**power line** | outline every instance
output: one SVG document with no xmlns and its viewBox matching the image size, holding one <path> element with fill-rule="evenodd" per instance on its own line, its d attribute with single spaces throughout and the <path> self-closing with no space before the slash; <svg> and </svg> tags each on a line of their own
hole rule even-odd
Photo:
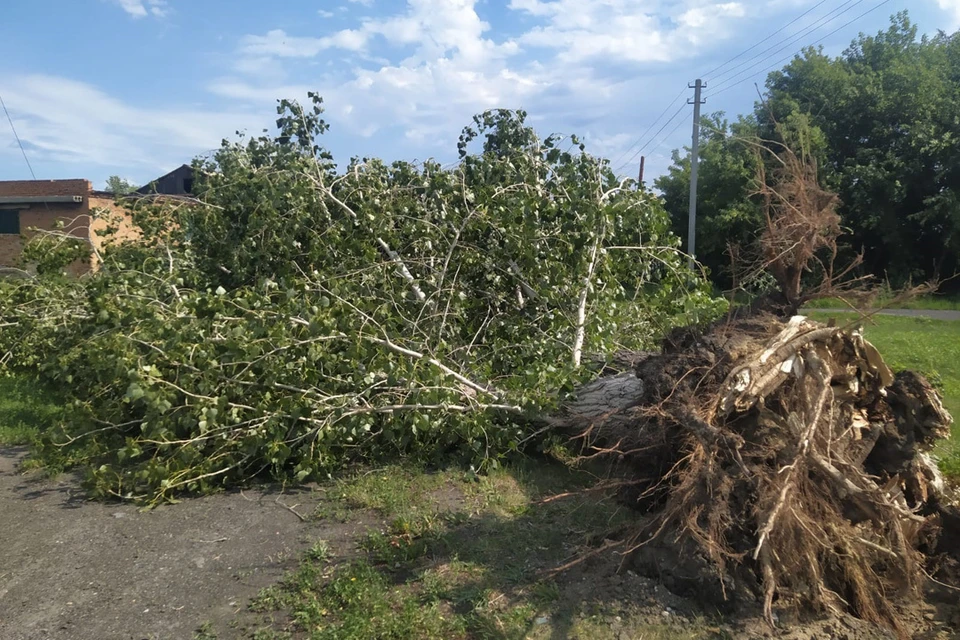
<svg viewBox="0 0 960 640">
<path fill-rule="evenodd" d="M 671 123 L 681 114 L 688 105 L 685 102 L 673 115 L 654 135 L 648 142 L 641 147 L 625 162 L 617 169 L 618 172 L 633 161 L 644 149 L 648 147 L 651 142 Z"/>
<path fill-rule="evenodd" d="M 813 46 L 820 43 L 883 6 L 889 3 L 892 0 L 883 0 L 863 13 L 805 47 Z M 796 56 L 798 52 L 795 52 L 790 55 L 778 61 L 764 69 L 726 86 L 712 94 L 714 96 L 718 95 L 742 83 L 747 81 L 754 76 L 764 73 L 783 64 Z M 734 79 L 735 78 L 731 78 L 727 81 Z"/>
<path fill-rule="evenodd" d="M 685 87 L 676 96 L 636 140 L 611 163 L 611 167 L 618 166 L 618 171 L 631 162 L 644 150 L 669 123 L 669 121 L 651 138 L 625 162 L 620 164 L 621 160 L 637 147 L 670 110 L 683 96 L 687 92 Z M 749 52 L 788 28 L 824 4 L 828 0 L 822 0 L 818 3 L 757 43 L 703 75 L 710 75 Z M 744 63 L 745 64 L 757 58 L 752 58 Z M 846 5 L 853 0 L 847 0 Z"/>
<path fill-rule="evenodd" d="M 795 42 L 829 24 L 866 0 L 845 0 L 844 2 L 788 38 L 785 45 L 783 40 L 767 48 L 750 58 L 716 76 L 713 80 L 728 77 L 719 81 L 719 89 L 712 94 L 716 95 L 741 83 L 745 80 L 735 80 L 766 62 L 770 57 L 792 46 Z M 703 75 L 709 76 L 764 44 L 825 4 L 828 0 L 822 0 L 763 39 Z M 632 145 L 619 155 L 610 166 L 615 166 L 638 145 L 644 140 L 649 133 L 662 119 L 685 93 L 685 88 L 667 105 L 663 111 Z M 657 137 L 683 110 L 683 104 L 663 126 L 625 161 L 617 167 L 618 172 L 630 163 L 648 147 Z M 817 44 L 852 23 L 890 1 L 885 0 L 873 8 L 813 43 Z M 678 125 L 652 149 L 657 150 L 679 126 Z M 746 69 L 731 76 L 729 74 L 751 63 L 755 63 Z M 794 54 L 784 60 L 792 58 Z"/>
<path fill-rule="evenodd" d="M 690 103 L 685 103 L 674 114 L 657 132 L 646 144 L 637 151 L 637 155 L 645 149 L 650 145 L 653 141 L 676 117 L 682 113 L 684 109 Z"/>
<path fill-rule="evenodd" d="M 827 2 L 827 0 L 821 0 L 818 3 L 763 39 L 702 75 L 702 77 L 707 77 L 709 82 L 712 78 L 713 74 L 732 62 L 761 45 L 782 32 Z"/>
<path fill-rule="evenodd" d="M 36 176 L 28 158 L 24 147 L 15 127 L 11 117 L 1 96 L 0 97 L 0 103 L 7 118 L 16 140 L 33 179 L 36 180 Z"/>
<path fill-rule="evenodd" d="M 620 156 L 615 161 L 611 163 L 611 166 L 616 165 L 639 144 L 640 144 L 647 135 L 660 121 L 666 114 L 678 101 L 686 92 L 687 88 L 683 88 L 677 95 L 664 109 L 663 111 L 647 128 L 635 141 L 630 147 L 620 154 Z"/>
<path fill-rule="evenodd" d="M 649 151 L 651 154 L 660 149 L 671 137 L 677 130 L 688 121 L 681 119 L 673 129 L 669 132 L 653 147 Z"/>
<path fill-rule="evenodd" d="M 712 80 L 716 86 L 727 83 L 731 78 L 722 79 L 746 65 L 753 63 L 746 71 L 765 64 L 766 60 L 791 47 L 797 42 L 826 25 L 835 20 L 866 0 L 847 0 L 842 4 L 834 9 L 783 42 L 778 43 L 764 50 L 755 56 L 727 70 Z M 733 77 L 740 76 L 744 72 L 736 73 Z"/>
<path fill-rule="evenodd" d="M 649 153 L 652 154 L 661 148 L 677 131 L 680 127 L 684 125 L 687 121 L 681 118 L 677 123 L 665 136 L 663 136 L 657 144 L 650 148 Z M 626 163 L 621 166 L 621 170 L 627 163 Z"/>
<path fill-rule="evenodd" d="M 844 2 L 788 38 L 767 48 L 750 58 L 728 69 L 712 80 L 715 88 L 727 83 L 733 78 L 741 75 L 745 72 L 764 64 L 772 57 L 783 51 L 788 49 L 811 34 L 828 25 L 847 12 L 864 2 L 864 0 L 845 0 Z M 747 69 L 737 72 L 746 65 Z"/>
</svg>

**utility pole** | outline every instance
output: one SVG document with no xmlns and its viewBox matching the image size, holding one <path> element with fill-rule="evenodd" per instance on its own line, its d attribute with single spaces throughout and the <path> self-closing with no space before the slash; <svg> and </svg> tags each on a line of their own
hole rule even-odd
<svg viewBox="0 0 960 640">
<path fill-rule="evenodd" d="M 694 106 L 691 157 L 691 166 L 688 241 L 689 267 L 693 269 L 696 252 L 696 227 L 697 191 L 699 152 L 699 133 L 700 105 L 704 103 L 701 99 L 701 91 L 705 86 L 699 78 L 694 84 L 688 86 L 695 89 L 695 94 L 692 102 Z M 688 99 L 688 104 L 692 103 Z"/>
<path fill-rule="evenodd" d="M 638 183 L 642 186 L 643 182 L 644 172 L 645 157 L 641 155 L 640 161 L 639 172 Z"/>
</svg>

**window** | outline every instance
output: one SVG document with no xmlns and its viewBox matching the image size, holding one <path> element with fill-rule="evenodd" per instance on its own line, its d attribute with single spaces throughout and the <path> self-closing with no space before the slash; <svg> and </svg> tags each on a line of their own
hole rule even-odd
<svg viewBox="0 0 960 640">
<path fill-rule="evenodd" d="M 183 179 L 183 189 L 185 194 L 192 194 L 193 185 L 194 181 L 190 178 Z"/>
<path fill-rule="evenodd" d="M 20 227 L 19 210 L 9 209 L 0 209 L 0 234 L 15 235 L 20 235 Z"/>
</svg>

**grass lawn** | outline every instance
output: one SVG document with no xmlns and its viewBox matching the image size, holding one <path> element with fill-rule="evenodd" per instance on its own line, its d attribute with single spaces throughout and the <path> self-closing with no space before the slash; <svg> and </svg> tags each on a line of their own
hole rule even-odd
<svg viewBox="0 0 960 640">
<path fill-rule="evenodd" d="M 25 378 L 0 376 L 0 445 L 20 445 L 29 444 L 33 438 L 43 430 L 50 427 L 60 416 L 61 408 L 53 394 L 38 388 L 37 383 Z"/>
<path fill-rule="evenodd" d="M 695 615 L 663 617 L 663 605 L 639 605 L 654 584 L 634 574 L 616 575 L 617 555 L 611 551 L 596 556 L 592 572 L 582 566 L 553 580 L 548 571 L 603 544 L 604 536 L 631 517 L 610 497 L 577 491 L 596 482 L 594 476 L 542 461 L 529 461 L 479 477 L 459 469 L 431 473 L 399 466 L 360 473 L 327 489 L 333 501 L 322 507 L 315 517 L 349 519 L 359 510 L 378 513 L 385 527 L 367 532 L 353 557 L 318 540 L 281 584 L 264 590 L 251 606 L 259 622 L 247 626 L 257 640 L 298 637 L 347 640 L 382 638 L 454 639 L 461 638 L 644 638 L 650 640 L 687 640 L 728 637 L 718 627 Z M 543 499 L 569 490 L 576 495 L 551 502 Z"/>
<path fill-rule="evenodd" d="M 875 316 L 865 322 L 865 337 L 877 347 L 889 366 L 895 370 L 912 369 L 922 373 L 938 388 L 943 396 L 945 406 L 955 418 L 951 439 L 942 443 L 937 450 L 942 470 L 956 480 L 960 480 L 960 398 L 960 321 L 947 321 L 918 318 L 887 316 Z M 828 320 L 829 314 L 813 312 L 809 316 L 821 320 Z M 844 322 L 845 315 L 835 314 L 840 325 Z"/>
<path fill-rule="evenodd" d="M 897 303 L 890 308 L 926 310 L 960 310 L 960 296 L 954 295 L 947 296 L 934 294 L 920 297 L 906 301 Z M 808 302 L 805 306 L 811 309 L 845 309 L 849 306 L 838 298 L 826 298 Z M 880 296 L 874 303 L 875 308 L 883 308 L 892 304 L 889 297 Z"/>
</svg>

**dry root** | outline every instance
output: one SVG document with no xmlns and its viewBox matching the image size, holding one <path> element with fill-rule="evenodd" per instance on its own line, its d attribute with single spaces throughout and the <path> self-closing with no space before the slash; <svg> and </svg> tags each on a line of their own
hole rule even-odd
<svg viewBox="0 0 960 640">
<path fill-rule="evenodd" d="M 847 612 L 906 634 L 894 604 L 917 598 L 923 575 L 923 555 L 935 547 L 943 482 L 928 452 L 936 440 L 948 436 L 951 419 L 925 379 L 909 371 L 893 375 L 875 348 L 858 332 L 823 326 L 797 316 L 787 322 L 763 313 L 717 324 L 705 333 L 684 330 L 668 339 L 661 354 L 640 356 L 633 371 L 602 379 L 583 389 L 562 423 L 583 445 L 585 457 L 608 457 L 632 480 L 629 500 L 652 515 L 628 543 L 634 558 L 655 566 L 675 583 L 727 602 L 761 601 L 766 618 L 773 624 L 775 607 L 822 612 Z"/>
</svg>

